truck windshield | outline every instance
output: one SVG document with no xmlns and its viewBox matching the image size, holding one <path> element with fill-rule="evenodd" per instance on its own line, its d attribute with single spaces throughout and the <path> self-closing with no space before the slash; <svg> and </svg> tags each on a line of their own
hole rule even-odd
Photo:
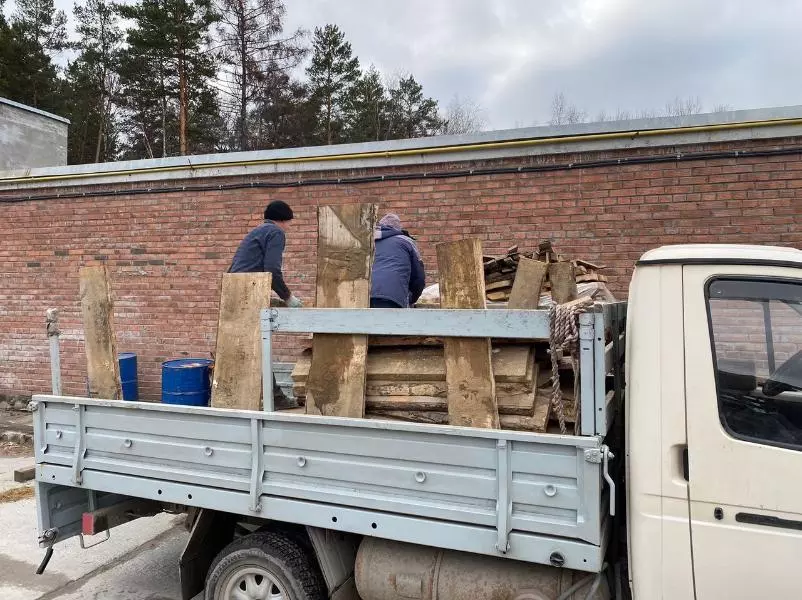
<svg viewBox="0 0 802 600">
<path fill-rule="evenodd" d="M 777 445 L 802 447 L 802 285 L 787 281 L 759 279 L 716 279 L 708 285 L 708 309 L 721 423 L 732 436 Z"/>
</svg>

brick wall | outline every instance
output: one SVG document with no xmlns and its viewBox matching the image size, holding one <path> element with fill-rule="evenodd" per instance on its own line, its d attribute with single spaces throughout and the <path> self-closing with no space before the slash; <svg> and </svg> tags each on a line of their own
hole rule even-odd
<svg viewBox="0 0 802 600">
<path fill-rule="evenodd" d="M 284 269 L 291 289 L 303 299 L 313 299 L 317 205 L 377 201 L 381 212 L 396 211 L 418 240 L 431 282 L 436 278 L 435 243 L 470 236 L 482 238 L 486 254 L 501 252 L 515 243 L 529 249 L 545 238 L 551 238 L 560 252 L 609 266 L 610 288 L 624 298 L 634 261 L 646 250 L 662 244 L 694 242 L 758 243 L 799 246 L 802 241 L 802 156 L 791 154 L 782 156 L 716 159 L 465 177 L 287 188 L 278 190 L 249 189 L 45 200 L 3 204 L 0 234 L 0 394 L 41 392 L 49 389 L 48 347 L 43 324 L 46 308 L 61 308 L 62 364 L 66 394 L 82 394 L 85 390 L 85 364 L 78 299 L 78 266 L 106 260 L 117 300 L 115 315 L 119 349 L 139 354 L 140 393 L 146 398 L 159 397 L 160 363 L 167 358 L 204 355 L 214 348 L 219 282 L 241 237 L 260 221 L 265 201 L 276 196 L 288 201 L 298 215 L 288 235 Z M 426 165 L 427 170 L 581 162 L 621 156 L 741 149 L 756 150 L 801 144 L 801 139 L 734 142 L 702 146 L 509 159 L 470 164 Z M 415 166 L 349 172 L 252 178 L 259 181 L 294 181 L 306 177 L 356 176 L 417 171 Z M 276 343 L 280 359 L 291 359 L 299 342 L 285 336 Z M 123 184 L 79 188 L 83 191 L 125 190 L 162 184 Z M 0 192 L 0 199 L 18 196 L 20 192 Z M 205 183 L 233 183 L 232 179 L 215 179 Z M 45 189 L 25 193 L 47 193 Z"/>
</svg>

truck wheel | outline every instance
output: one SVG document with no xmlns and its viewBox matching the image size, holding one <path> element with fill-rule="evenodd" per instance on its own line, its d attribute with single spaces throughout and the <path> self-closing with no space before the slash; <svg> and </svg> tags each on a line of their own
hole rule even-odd
<svg viewBox="0 0 802 600">
<path fill-rule="evenodd" d="M 258 532 L 236 540 L 221 551 L 212 564 L 206 581 L 205 600 L 324 600 L 327 596 L 322 577 L 314 557 L 310 557 L 301 546 L 286 536 L 275 532 Z"/>
</svg>

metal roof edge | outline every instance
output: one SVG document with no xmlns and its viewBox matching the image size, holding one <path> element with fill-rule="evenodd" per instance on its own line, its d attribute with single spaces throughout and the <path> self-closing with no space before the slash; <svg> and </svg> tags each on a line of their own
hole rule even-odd
<svg viewBox="0 0 802 600">
<path fill-rule="evenodd" d="M 3 104 L 28 112 L 64 123 L 68 125 L 72 123 L 68 119 L 33 107 L 10 100 L 6 98 L 0 97 L 0 104 Z"/>
<path fill-rule="evenodd" d="M 671 143 L 699 143 L 701 128 L 754 123 L 761 123 L 783 129 L 778 137 L 788 137 L 792 133 L 802 135 L 802 123 L 788 124 L 788 120 L 802 120 L 802 105 L 783 107 L 742 110 L 675 117 L 665 117 L 555 126 L 541 126 L 466 134 L 374 142 L 185 156 L 106 163 L 25 169 L 0 172 L 0 190 L 39 186 L 46 187 L 44 179 L 72 179 L 71 185 L 85 185 L 107 183 L 113 178 L 128 182 L 175 178 L 234 176 L 246 172 L 250 174 L 379 167 L 390 165 L 428 164 L 522 155 L 522 148 L 492 148 L 492 144 L 513 144 L 520 141 L 541 140 L 549 145 L 540 146 L 544 152 L 566 152 L 560 145 L 567 147 L 566 138 L 573 142 L 571 151 L 595 151 L 625 147 L 660 146 L 653 135 L 649 143 L 597 139 L 606 135 L 633 132 L 632 140 L 638 132 L 679 130 L 673 135 L 686 134 L 688 140 Z M 767 136 L 747 127 L 740 130 L 706 134 L 704 141 L 729 141 Z M 446 153 L 460 153 L 460 147 L 469 147 L 471 152 L 462 152 L 458 158 L 445 158 Z M 176 177 L 171 172 L 184 170 L 189 173 Z M 575 144 L 586 136 L 587 144 Z M 24 180 L 42 178 L 39 182 Z M 397 153 L 404 153 L 401 161 Z"/>
</svg>

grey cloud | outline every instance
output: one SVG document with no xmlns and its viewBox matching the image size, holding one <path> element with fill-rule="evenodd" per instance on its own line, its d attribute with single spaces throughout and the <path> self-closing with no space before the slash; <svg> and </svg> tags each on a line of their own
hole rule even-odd
<svg viewBox="0 0 802 600">
<path fill-rule="evenodd" d="M 308 28 L 336 22 L 346 33 L 363 65 L 374 64 L 385 73 L 411 72 L 443 106 L 455 95 L 469 97 L 483 105 L 492 128 L 502 128 L 548 121 L 551 98 L 557 92 L 563 91 L 569 100 L 593 115 L 604 109 L 659 109 L 676 96 L 698 96 L 707 108 L 722 103 L 741 108 L 802 103 L 802 81 L 797 75 L 797 58 L 802 52 L 802 0 L 490 0 L 287 0 L 287 29 Z M 72 0 L 57 0 L 58 5 L 69 12 Z"/>
</svg>

